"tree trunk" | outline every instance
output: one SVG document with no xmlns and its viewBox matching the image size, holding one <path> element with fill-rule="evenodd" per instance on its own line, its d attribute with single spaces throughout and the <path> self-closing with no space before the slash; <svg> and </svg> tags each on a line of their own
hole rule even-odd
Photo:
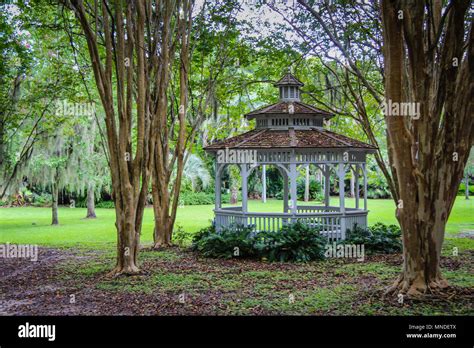
<svg viewBox="0 0 474 348">
<path fill-rule="evenodd" d="M 87 199 L 86 197 L 87 203 L 87 213 L 86 218 L 96 218 L 95 209 L 95 203 L 94 190 L 94 186 L 91 184 L 88 185 L 87 194 Z"/>
<path fill-rule="evenodd" d="M 305 175 L 305 186 L 304 197 L 304 201 L 307 202 L 309 201 L 310 191 L 310 171 L 309 164 L 306 168 Z"/>
<path fill-rule="evenodd" d="M 185 148 L 190 145 L 196 131 L 192 130 L 188 140 L 186 132 L 186 114 L 188 103 L 188 79 L 190 54 L 191 10 L 191 1 L 184 0 L 177 3 L 177 7 L 173 9 L 170 4 L 167 11 L 163 11 L 163 22 L 168 23 L 163 31 L 162 46 L 169 50 L 161 54 L 161 64 L 167 66 L 174 57 L 174 51 L 170 48 L 171 36 L 168 26 L 171 22 L 172 13 L 174 9 L 178 11 L 177 25 L 180 48 L 179 58 L 179 103 L 177 116 L 179 127 L 173 151 L 170 147 L 170 139 L 174 138 L 174 128 L 169 129 L 168 118 L 167 90 L 170 78 L 170 70 L 161 68 L 161 96 L 157 112 L 159 121 L 156 125 L 155 132 L 160 136 L 154 149 L 152 179 L 152 190 L 155 219 L 154 240 L 154 248 L 159 248 L 171 246 L 173 228 L 176 218 L 185 159 Z M 173 116 L 175 110 L 171 109 L 171 113 Z M 171 179 L 173 172 L 175 177 Z"/>
<path fill-rule="evenodd" d="M 174 4 L 166 0 L 155 16 L 147 17 L 146 11 L 152 9 L 152 3 L 148 1 L 128 2 L 115 2 L 112 7 L 106 1 L 96 2 L 94 7 L 86 10 L 82 1 L 72 0 L 64 3 L 70 6 L 80 23 L 87 43 L 97 89 L 104 109 L 107 134 L 107 141 L 116 217 L 117 239 L 117 263 L 110 275 L 135 274 L 139 271 L 137 263 L 142 222 L 150 175 L 153 143 L 157 138 L 155 131 L 156 116 L 154 108 L 159 98 L 153 100 L 150 91 L 160 91 L 159 86 L 155 85 L 158 71 L 169 70 L 158 65 L 159 59 L 157 52 L 168 52 L 168 47 L 161 46 L 160 38 L 163 27 L 168 27 L 169 23 L 162 23 L 161 10 L 176 13 Z M 101 43 L 96 42 L 101 35 Z M 145 32 L 154 34 L 145 36 Z M 151 52 L 144 52 L 152 47 Z"/>
<path fill-rule="evenodd" d="M 140 272 L 139 268 L 137 264 L 137 260 L 139 249 L 139 243 L 140 231 L 135 227 L 136 219 L 135 212 L 131 205 L 121 208 L 116 205 L 116 226 L 118 234 L 117 255 L 117 260 L 115 269 L 110 272 L 110 275 L 117 276 L 123 274 L 129 275 L 132 274 L 136 274 Z"/>
<path fill-rule="evenodd" d="M 384 42 L 385 88 L 387 105 L 413 102 L 419 104 L 419 113 L 394 116 L 385 111 L 387 130 L 388 153 L 392 171 L 397 183 L 400 199 L 396 212 L 402 231 L 404 261 L 401 275 L 387 292 L 398 291 L 415 297 L 428 291 L 446 287 L 448 282 L 441 276 L 440 261 L 446 223 L 452 208 L 474 138 L 473 106 L 472 102 L 474 69 L 472 65 L 474 57 L 474 31 L 471 23 L 467 44 L 463 44 L 465 15 L 469 4 L 467 0 L 451 1 L 445 22 L 441 20 L 441 6 L 438 2 L 428 9 L 429 3 L 389 0 L 383 0 L 382 5 L 382 18 Z M 436 35 L 442 28 L 445 32 L 440 36 Z M 426 41 L 430 43 L 431 47 L 425 46 Z M 459 61 L 454 65 L 455 58 Z"/>
<path fill-rule="evenodd" d="M 396 289 L 403 293 L 414 296 L 424 293 L 429 289 L 443 288 L 447 286 L 447 282 L 443 277 L 439 266 L 441 255 L 441 249 L 444 238 L 444 231 L 446 223 L 446 219 L 440 216 L 446 212 L 440 214 L 433 220 L 433 215 L 426 212 L 419 214 L 414 214 L 404 213 L 400 214 L 399 219 L 403 232 L 403 256 L 404 262 L 401 274 L 389 290 Z M 412 209 L 416 212 L 416 207 L 404 206 L 403 210 Z"/>
<path fill-rule="evenodd" d="M 238 188 L 234 186 L 232 186 L 231 189 L 230 204 L 237 204 L 238 202 Z"/>
<path fill-rule="evenodd" d="M 57 182 L 54 182 L 52 185 L 52 225 L 57 225 L 59 224 L 58 217 L 58 202 L 59 190 Z"/>
<path fill-rule="evenodd" d="M 172 237 L 172 230 L 169 217 L 167 217 L 165 222 L 162 224 L 155 224 L 154 235 L 154 249 L 166 248 L 171 246 L 173 244 L 171 243 Z"/>
<path fill-rule="evenodd" d="M 171 246 L 172 228 L 169 203 L 170 201 L 168 186 L 168 182 L 159 182 L 160 178 L 158 175 L 153 175 L 152 180 L 152 187 L 153 207 L 155 222 L 153 237 L 155 249 L 165 248 Z"/>
<path fill-rule="evenodd" d="M 6 180 L 6 173 L 4 169 L 6 166 L 6 157 L 5 134 L 5 130 L 4 111 L 0 109 L 0 194 L 3 190 L 4 180 Z M 1 79 L 0 82 L 4 82 Z"/>
</svg>

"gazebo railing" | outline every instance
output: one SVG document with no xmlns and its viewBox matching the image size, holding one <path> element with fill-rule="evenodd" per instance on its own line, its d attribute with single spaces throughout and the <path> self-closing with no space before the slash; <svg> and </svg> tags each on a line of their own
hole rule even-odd
<svg viewBox="0 0 474 348">
<path fill-rule="evenodd" d="M 328 206 L 329 207 L 324 206 L 320 206 L 302 205 L 298 205 L 297 208 L 297 212 L 300 213 L 315 213 L 334 212 L 339 212 L 339 208 L 338 207 L 334 207 Z"/>
<path fill-rule="evenodd" d="M 276 213 L 249 212 L 243 213 L 240 207 L 228 207 L 215 210 L 215 222 L 217 230 L 236 224 L 248 226 L 253 225 L 256 231 L 280 231 L 282 227 L 290 223 L 301 222 L 313 227 L 317 227 L 321 228 L 321 234 L 331 239 L 344 239 L 347 228 L 352 229 L 355 224 L 362 227 L 367 226 L 367 211 L 352 208 L 348 209 L 344 212 L 334 211 L 334 207 L 314 207 L 303 206 L 302 210 L 299 206 L 297 214 L 287 213 Z"/>
<path fill-rule="evenodd" d="M 298 205 L 297 208 L 298 213 L 308 213 L 329 212 L 339 212 L 340 210 L 339 211 L 340 208 L 336 206 L 322 206 L 302 205 Z M 360 209 L 353 208 L 349 208 L 345 207 L 346 211 L 360 211 Z M 242 207 L 237 207 L 240 208 Z"/>
</svg>

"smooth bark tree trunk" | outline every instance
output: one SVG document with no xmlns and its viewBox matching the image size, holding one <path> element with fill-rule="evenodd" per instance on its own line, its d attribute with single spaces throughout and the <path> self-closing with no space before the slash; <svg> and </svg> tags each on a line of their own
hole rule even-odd
<svg viewBox="0 0 474 348">
<path fill-rule="evenodd" d="M 79 21 L 86 39 L 97 88 L 104 110 L 112 185 L 112 195 L 115 205 L 117 237 L 117 259 L 116 266 L 109 274 L 114 276 L 135 274 L 139 272 L 137 263 L 144 209 L 148 190 L 152 154 L 156 119 L 155 110 L 151 110 L 157 102 L 149 92 L 159 90 L 159 86 L 155 84 L 158 71 L 169 70 L 168 66 L 164 68 L 159 65 L 158 52 L 166 52 L 167 48 L 161 46 L 160 38 L 163 24 L 160 10 L 176 13 L 175 8 L 171 2 L 165 0 L 156 16 L 147 16 L 146 11 L 152 11 L 153 4 L 149 1 L 126 2 L 118 1 L 111 5 L 107 1 L 96 2 L 94 6 L 86 10 L 82 1 L 72 0 L 64 3 L 71 8 Z M 154 33 L 145 37 L 145 25 L 147 33 Z M 155 49 L 146 52 L 151 46 Z"/>
<path fill-rule="evenodd" d="M 234 186 L 232 186 L 230 192 L 231 190 L 230 203 L 231 204 L 237 204 L 238 202 L 238 188 Z"/>
<path fill-rule="evenodd" d="M 396 180 L 400 200 L 397 207 L 396 215 L 402 229 L 403 251 L 403 267 L 400 275 L 388 292 L 399 292 L 414 296 L 418 296 L 428 291 L 445 288 L 448 284 L 441 274 L 440 261 L 446 223 L 451 211 L 474 138 L 473 106 L 472 102 L 474 67 L 474 35 L 471 21 L 467 44 L 463 43 L 466 10 L 469 4 L 468 0 L 451 1 L 444 24 L 441 20 L 441 1 L 431 3 L 389 0 L 383 0 L 381 4 L 383 26 L 386 103 L 415 102 L 420 106 L 419 115 L 391 115 L 385 112 L 389 158 L 393 175 Z M 440 36 L 436 35 L 442 24 L 445 32 Z"/>
<path fill-rule="evenodd" d="M 169 247 L 172 245 L 172 231 L 171 227 L 170 218 L 168 217 L 164 223 L 155 224 L 154 235 L 154 248 L 157 249 Z"/>
<path fill-rule="evenodd" d="M 169 205 L 170 199 L 169 195 L 168 184 L 166 181 L 162 182 L 158 181 L 163 178 L 155 174 L 152 178 L 152 187 L 153 207 L 155 222 L 153 237 L 155 249 L 164 248 L 171 246 L 172 230 L 172 224 Z"/>
<path fill-rule="evenodd" d="M 3 190 L 3 181 L 6 180 L 5 170 L 4 170 L 6 158 L 5 134 L 5 125 L 4 114 L 3 110 L 0 110 L 0 192 L 4 191 Z M 1 78 L 0 82 L 2 82 Z"/>
<path fill-rule="evenodd" d="M 309 201 L 310 191 L 310 171 L 309 164 L 306 168 L 305 173 L 305 186 L 304 197 L 304 201 L 307 202 Z"/>
<path fill-rule="evenodd" d="M 52 225 L 57 225 L 59 224 L 58 217 L 58 206 L 59 190 L 58 185 L 56 182 L 52 184 Z"/>
<path fill-rule="evenodd" d="M 94 188 L 92 184 L 90 184 L 88 185 L 86 202 L 87 208 L 87 213 L 86 218 L 92 218 L 90 219 L 96 218 L 95 209 L 95 201 Z"/>
<path fill-rule="evenodd" d="M 137 262 L 140 242 L 140 226 L 136 225 L 137 212 L 133 207 L 132 201 L 130 204 L 123 205 L 122 207 L 116 205 L 116 227 L 118 232 L 117 255 L 117 261 L 115 269 L 110 274 L 116 276 L 122 274 L 135 274 L 140 272 Z"/>
<path fill-rule="evenodd" d="M 160 66 L 170 66 L 175 55 L 174 49 L 179 47 L 179 103 L 177 117 L 178 124 L 177 137 L 174 133 L 175 129 L 169 126 L 169 114 L 176 123 L 176 116 L 174 108 L 168 109 L 167 90 L 171 76 L 169 69 L 161 69 L 160 84 L 160 94 L 157 105 L 157 122 L 153 131 L 159 136 L 153 147 L 152 193 L 155 219 L 154 238 L 154 248 L 171 247 L 173 228 L 176 218 L 185 159 L 185 150 L 192 142 L 196 129 L 192 130 L 188 139 L 186 128 L 186 114 L 188 103 L 188 81 L 190 53 L 191 11 L 191 1 L 183 0 L 177 3 L 169 2 L 166 10 L 162 12 L 163 18 L 163 33 L 161 37 L 163 50 L 160 56 Z M 177 22 L 177 46 L 173 41 L 173 33 L 170 29 L 174 10 L 178 11 Z M 174 139 L 174 148 L 169 144 Z M 174 172 L 175 178 L 171 179 Z"/>
</svg>

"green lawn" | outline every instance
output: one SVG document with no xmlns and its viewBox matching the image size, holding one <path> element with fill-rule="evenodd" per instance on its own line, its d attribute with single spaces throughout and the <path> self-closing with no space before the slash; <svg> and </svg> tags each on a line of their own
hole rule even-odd
<svg viewBox="0 0 474 348">
<path fill-rule="evenodd" d="M 60 208 L 59 213 L 60 225 L 55 227 L 50 225 L 51 217 L 51 209 L 30 207 L 26 208 L 0 208 L 0 243 L 25 243 L 54 246 L 70 246 L 80 244 L 84 247 L 104 243 L 113 245 L 116 241 L 116 232 L 114 224 L 115 211 L 111 209 L 97 209 L 97 219 L 93 220 L 83 219 L 87 210 L 80 208 Z M 183 227 L 185 231 L 194 232 L 210 224 L 213 214 L 213 206 L 209 205 L 201 206 L 187 206 L 179 208 L 178 213 L 177 224 Z M 466 200 L 462 197 L 458 197 L 448 223 L 447 230 L 449 236 L 464 230 L 474 230 L 474 199 Z M 368 205 L 369 211 L 369 224 L 381 222 L 388 224 L 397 223 L 394 214 L 394 204 L 392 200 L 369 200 Z M 270 200 L 265 204 L 258 201 L 249 201 L 249 211 L 269 212 L 282 211 L 282 201 Z M 152 241 L 153 217 L 152 209 L 146 209 L 142 234 L 142 241 L 147 242 Z M 353 200 L 347 198 L 348 206 L 353 206 Z M 332 197 L 332 204 L 337 204 L 337 198 Z"/>
<path fill-rule="evenodd" d="M 139 265 L 144 274 L 130 277 L 112 278 L 105 276 L 115 263 L 116 234 L 113 209 L 97 209 L 97 220 L 84 220 L 85 208 L 61 208 L 59 213 L 61 226 L 50 226 L 51 211 L 47 208 L 0 208 L 0 243 L 37 244 L 54 248 L 40 248 L 40 262 L 32 263 L 28 260 L 4 259 L 1 266 L 6 281 L 0 287 L 0 297 L 5 296 L 3 312 L 9 315 L 98 315 L 307 315 L 473 315 L 472 291 L 474 282 L 473 265 L 474 240 L 470 238 L 456 238 L 455 234 L 461 231 L 474 230 L 474 203 L 459 197 L 449 220 L 448 235 L 443 247 L 442 271 L 452 286 L 447 298 L 429 297 L 420 301 L 408 299 L 400 305 L 396 296 L 384 298 L 382 294 L 401 270 L 401 254 L 368 256 L 364 262 L 347 259 L 334 259 L 305 263 L 270 263 L 259 260 L 233 259 L 208 259 L 182 248 L 172 248 L 160 251 L 142 250 L 139 257 Z M 213 205 L 201 206 L 179 207 L 178 222 L 187 232 L 194 232 L 208 224 L 213 214 Z M 393 202 L 389 200 L 369 200 L 369 223 L 395 223 Z M 282 201 L 271 200 L 265 204 L 252 200 L 248 206 L 251 211 L 282 211 Z M 153 215 L 152 209 L 146 209 L 142 240 L 149 243 L 152 239 Z M 73 305 L 66 305 L 73 293 L 79 301 Z M 183 293 L 187 297 L 184 303 L 178 302 Z"/>
</svg>

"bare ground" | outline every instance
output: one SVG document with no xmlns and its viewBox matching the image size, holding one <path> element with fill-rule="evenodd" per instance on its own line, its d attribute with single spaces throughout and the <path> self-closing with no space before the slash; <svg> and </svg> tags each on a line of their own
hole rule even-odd
<svg viewBox="0 0 474 348">
<path fill-rule="evenodd" d="M 429 295 L 421 300 L 406 300 L 401 304 L 396 297 L 382 298 L 383 290 L 389 285 L 401 263 L 400 255 L 381 255 L 370 257 L 363 264 L 342 260 L 306 264 L 272 263 L 244 260 L 213 260 L 199 258 L 196 254 L 176 248 L 165 252 L 141 252 L 141 267 L 144 275 L 114 279 L 106 277 L 114 262 L 113 253 L 104 251 L 40 248 L 38 261 L 34 262 L 24 259 L 0 259 L 0 315 L 233 315 L 237 314 L 254 315 L 300 314 L 305 315 L 356 315 L 379 314 L 383 315 L 444 314 L 474 315 L 474 290 L 471 284 L 467 286 L 454 286 L 442 295 Z M 443 258 L 444 270 L 455 271 L 473 268 L 472 251 L 466 258 Z"/>
</svg>

